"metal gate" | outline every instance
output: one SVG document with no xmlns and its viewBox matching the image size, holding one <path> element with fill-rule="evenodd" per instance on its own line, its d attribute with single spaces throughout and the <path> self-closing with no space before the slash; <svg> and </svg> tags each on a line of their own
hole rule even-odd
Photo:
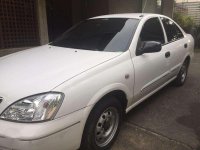
<svg viewBox="0 0 200 150">
<path fill-rule="evenodd" d="M 34 46 L 39 44 L 39 37 L 38 26 L 37 17 L 36 4 L 36 0 L 0 0 L 0 49 L 14 48 L 19 47 L 25 47 Z"/>
</svg>

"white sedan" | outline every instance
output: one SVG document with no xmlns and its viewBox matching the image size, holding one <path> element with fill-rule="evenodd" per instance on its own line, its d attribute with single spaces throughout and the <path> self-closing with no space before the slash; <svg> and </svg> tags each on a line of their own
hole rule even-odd
<svg viewBox="0 0 200 150">
<path fill-rule="evenodd" d="M 187 76 L 188 67 L 193 56 L 194 45 L 194 41 L 191 35 L 187 34 L 171 19 L 163 15 L 149 14 L 118 14 L 97 17 L 86 20 L 75 26 L 66 32 L 59 38 L 52 42 L 46 45 L 23 51 L 0 58 L 0 149 L 33 150 L 74 150 L 80 148 L 84 150 L 100 150 L 109 149 L 112 145 L 116 138 L 123 118 L 123 114 L 127 113 L 133 108 L 166 85 L 173 81 L 175 85 L 180 86 L 184 84 Z"/>
</svg>

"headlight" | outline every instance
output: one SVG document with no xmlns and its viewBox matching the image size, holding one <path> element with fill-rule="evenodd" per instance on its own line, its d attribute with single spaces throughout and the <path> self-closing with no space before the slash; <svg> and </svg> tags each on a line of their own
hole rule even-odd
<svg viewBox="0 0 200 150">
<path fill-rule="evenodd" d="M 46 93 L 28 97 L 18 101 L 10 106 L 1 114 L 0 118 L 2 119 L 14 121 L 23 122 L 32 122 L 45 121 L 50 120 L 54 118 L 57 112 L 61 105 L 64 98 L 64 94 L 56 92 L 49 92 L 51 93 Z"/>
</svg>

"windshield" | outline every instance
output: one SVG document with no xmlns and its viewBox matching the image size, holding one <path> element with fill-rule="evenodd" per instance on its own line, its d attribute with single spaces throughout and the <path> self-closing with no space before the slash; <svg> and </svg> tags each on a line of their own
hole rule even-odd
<svg viewBox="0 0 200 150">
<path fill-rule="evenodd" d="M 139 21 L 138 19 L 118 18 L 106 18 L 102 19 L 93 19 L 87 20 L 79 24 L 66 32 L 59 38 L 51 43 L 50 45 L 69 48 L 80 49 L 96 51 L 101 51 L 118 52 L 125 51 L 128 49 L 129 45 L 137 27 Z"/>
</svg>

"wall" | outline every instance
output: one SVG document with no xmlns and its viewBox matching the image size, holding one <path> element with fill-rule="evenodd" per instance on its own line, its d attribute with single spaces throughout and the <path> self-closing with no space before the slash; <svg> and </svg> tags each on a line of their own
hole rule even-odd
<svg viewBox="0 0 200 150">
<path fill-rule="evenodd" d="M 109 12 L 110 14 L 121 13 L 132 13 L 141 12 L 141 10 L 142 0 L 109 0 Z"/>
<path fill-rule="evenodd" d="M 43 45 L 49 42 L 48 32 L 47 21 L 46 6 L 46 1 L 44 0 L 37 0 L 37 4 L 38 20 L 39 32 L 40 44 Z"/>
<path fill-rule="evenodd" d="M 83 20 L 85 16 L 84 10 L 85 10 L 84 4 L 85 6 L 85 4 L 83 0 L 72 0 L 72 20 L 73 24 L 75 24 Z"/>
<path fill-rule="evenodd" d="M 101 15 L 105 15 L 109 13 L 109 4 L 108 0 L 86 0 L 85 2 L 86 7 L 85 12 L 86 10 L 86 18 L 94 17 L 97 16 Z"/>
<path fill-rule="evenodd" d="M 29 44 L 24 45 L 20 45 L 20 42 L 17 42 L 18 45 L 10 47 L 6 47 L 2 49 L 0 49 L 0 57 L 5 55 L 19 51 L 25 49 L 29 46 L 30 47 L 34 46 L 41 45 L 48 43 L 48 37 L 47 24 L 46 9 L 46 5 L 45 0 L 34 0 L 36 4 L 36 8 L 34 4 L 31 8 L 36 12 L 30 11 L 29 12 L 30 8 L 27 9 L 27 7 L 20 7 L 20 9 L 21 11 L 14 10 L 16 11 L 14 17 L 18 16 L 17 21 L 19 21 L 19 25 L 16 25 L 17 22 L 11 24 L 20 29 L 16 30 L 13 31 L 17 32 L 23 32 L 19 35 L 25 35 L 25 32 L 30 31 L 23 27 L 28 25 L 26 24 L 28 23 L 23 23 L 23 20 L 25 20 L 26 19 L 20 18 L 21 15 L 25 15 L 30 16 L 36 15 L 37 20 L 35 21 L 36 25 L 36 30 L 33 32 L 40 38 L 37 38 L 37 42 L 38 43 L 34 44 L 33 37 L 30 38 L 29 43 Z M 31 34 L 27 33 L 26 34 L 28 35 L 22 38 L 20 37 L 15 37 L 14 41 L 15 40 L 17 40 L 21 39 L 25 41 L 29 40 L 28 39 L 27 36 L 31 36 Z M 5 12 L 3 13 L 9 13 L 2 9 L 1 11 Z M 22 1 L 25 3 L 31 2 L 29 1 Z M 13 8 L 17 7 L 17 4 L 13 6 Z M 3 1 L 8 3 L 11 1 Z M 12 21 L 12 19 L 11 19 L 7 21 Z M 12 29 L 9 25 L 8 27 L 11 29 Z M 21 5 L 24 6 L 28 6 L 26 5 Z M 24 14 L 21 13 L 24 12 Z M 7 33 L 6 33 L 7 35 L 9 34 Z M 30 28 L 33 29 L 35 28 Z M 14 35 L 16 34 L 11 34 Z M 6 39 L 8 38 L 7 36 Z M 30 18 L 28 19 L 30 20 Z M 32 21 L 28 21 L 30 22 Z M 15 48 L 16 47 L 18 48 Z"/>
<path fill-rule="evenodd" d="M 46 6 L 47 18 L 48 26 L 49 40 L 51 41 L 55 39 L 65 32 L 65 31 L 71 27 L 73 23 L 72 22 L 72 0 L 46 0 Z"/>
<path fill-rule="evenodd" d="M 174 0 L 162 0 L 162 14 L 167 16 L 173 18 L 174 6 Z"/>
<path fill-rule="evenodd" d="M 156 13 L 157 5 L 157 0 L 53 0 L 56 1 L 71 1 L 71 14 L 71 19 L 72 18 L 70 23 L 74 24 L 83 20 L 90 17 L 107 14 L 124 13 L 137 13 L 137 12 L 141 13 L 142 11 L 148 13 Z M 48 43 L 49 37 L 48 32 L 47 21 L 46 6 L 46 2 L 51 1 L 49 0 L 36 0 L 37 2 L 38 10 L 37 8 L 38 14 L 38 21 L 40 40 L 40 44 L 42 45 Z M 173 16 L 173 12 L 174 0 L 162 0 L 162 13 L 167 16 L 171 17 Z M 5 50 L 0 50 L 0 56 L 20 50 L 20 48 L 15 49 Z"/>
<path fill-rule="evenodd" d="M 143 0 L 142 5 L 142 12 L 145 13 L 156 13 L 157 7 L 157 0 Z"/>
</svg>

